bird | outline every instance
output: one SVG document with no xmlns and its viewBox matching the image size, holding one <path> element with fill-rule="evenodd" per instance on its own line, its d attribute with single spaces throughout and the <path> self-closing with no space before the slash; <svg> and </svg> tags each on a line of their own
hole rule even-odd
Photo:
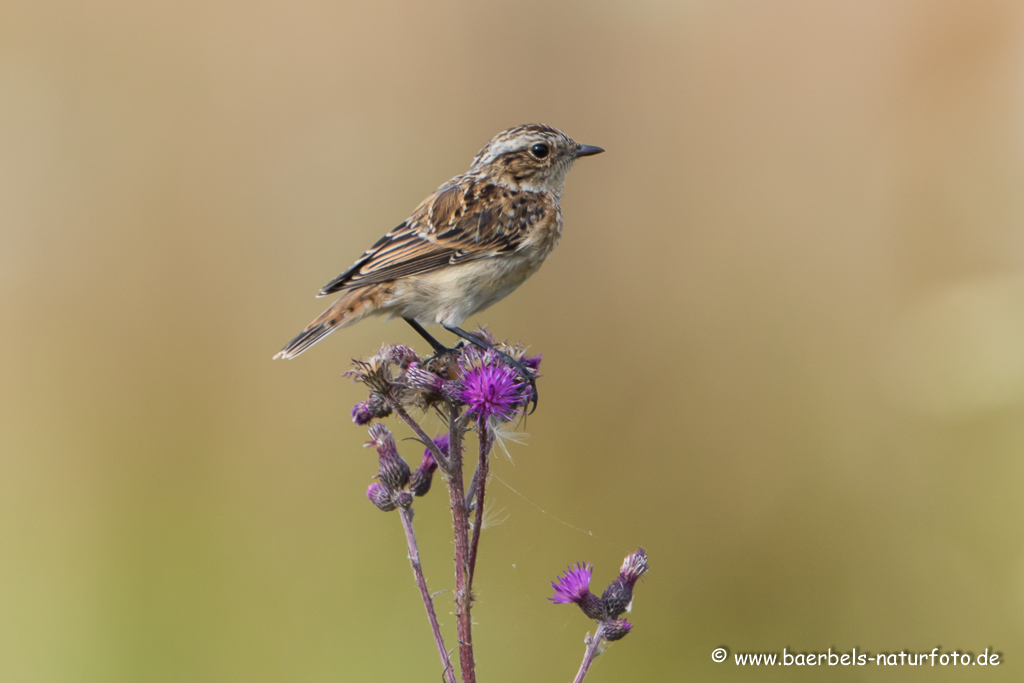
<svg viewBox="0 0 1024 683">
<path fill-rule="evenodd" d="M 503 299 L 537 271 L 562 236 L 561 198 L 567 172 L 578 159 L 604 152 L 601 147 L 579 144 L 564 133 L 545 124 L 525 124 L 497 133 L 475 156 L 468 171 L 449 180 L 421 202 L 406 220 L 385 234 L 349 268 L 323 286 L 318 298 L 340 293 L 340 297 L 273 357 L 277 359 L 293 359 L 339 328 L 346 327 L 374 314 L 404 318 L 438 353 L 449 351 L 423 327 L 434 323 L 476 346 L 488 347 L 485 341 L 459 327 L 466 319 Z"/>
</svg>

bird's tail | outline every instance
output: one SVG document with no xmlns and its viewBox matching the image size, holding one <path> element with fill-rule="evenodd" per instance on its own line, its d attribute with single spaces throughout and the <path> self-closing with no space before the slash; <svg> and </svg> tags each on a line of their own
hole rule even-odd
<svg viewBox="0 0 1024 683">
<path fill-rule="evenodd" d="M 308 325 L 305 330 L 288 343 L 282 350 L 275 355 L 273 359 L 290 359 L 296 357 L 331 333 L 336 329 L 350 325 L 378 310 L 383 299 L 384 289 L 382 285 L 373 285 L 351 290 L 346 293 Z"/>
</svg>

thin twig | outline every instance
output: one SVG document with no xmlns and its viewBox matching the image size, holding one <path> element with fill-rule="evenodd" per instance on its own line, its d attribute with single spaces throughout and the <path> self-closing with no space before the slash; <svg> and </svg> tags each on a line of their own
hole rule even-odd
<svg viewBox="0 0 1024 683">
<path fill-rule="evenodd" d="M 451 662 L 441 634 L 431 595 L 428 591 L 420 560 L 417 543 L 413 527 L 411 510 L 402 508 L 400 514 L 408 545 L 410 563 L 421 594 L 437 649 L 444 669 L 444 675 L 447 683 L 457 683 Z"/>
<path fill-rule="evenodd" d="M 479 458 L 474 479 L 476 486 L 475 496 L 476 500 L 473 530 L 469 553 L 468 569 L 469 577 L 469 586 L 471 592 L 474 577 L 477 554 L 483 522 L 485 490 L 489 467 L 489 454 L 494 442 L 494 434 L 490 427 L 485 426 L 482 434 L 479 435 Z"/>
<path fill-rule="evenodd" d="M 452 403 L 449 407 L 449 460 L 450 466 L 448 484 L 453 521 L 455 555 L 454 559 L 456 588 L 455 595 L 458 639 L 463 683 L 475 683 L 475 665 L 473 653 L 471 613 L 471 596 L 468 581 L 468 523 L 463 480 L 462 461 L 462 438 L 465 427 L 460 419 L 459 408 Z"/>
<path fill-rule="evenodd" d="M 448 458 L 446 458 L 441 450 L 419 425 L 400 404 L 394 402 L 390 404 L 394 412 L 409 426 L 410 426 L 424 444 L 431 452 L 443 472 L 450 473 L 451 466 Z"/>
<path fill-rule="evenodd" d="M 600 652 L 600 647 L 603 640 L 599 626 L 593 637 L 588 634 L 587 647 L 584 657 L 573 683 L 582 683 L 593 661 Z"/>
</svg>

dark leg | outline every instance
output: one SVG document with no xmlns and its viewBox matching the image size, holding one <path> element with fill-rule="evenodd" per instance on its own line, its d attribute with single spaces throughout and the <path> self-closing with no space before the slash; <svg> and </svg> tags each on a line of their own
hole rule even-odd
<svg viewBox="0 0 1024 683">
<path fill-rule="evenodd" d="M 493 351 L 501 357 L 503 361 L 516 369 L 522 378 L 528 382 L 532 392 L 531 399 L 534 407 L 530 410 L 530 414 L 535 411 L 539 398 L 533 374 L 526 366 L 504 353 L 495 349 L 475 336 L 455 326 L 450 326 L 442 322 L 442 326 L 447 330 L 460 337 L 470 343 L 480 348 Z M 425 330 L 420 334 L 426 334 Z"/>
<path fill-rule="evenodd" d="M 435 352 L 436 355 L 440 355 L 454 350 L 444 346 L 429 333 L 424 328 L 424 327 L 414 320 L 410 318 L 403 318 L 409 325 L 429 343 Z"/>
</svg>

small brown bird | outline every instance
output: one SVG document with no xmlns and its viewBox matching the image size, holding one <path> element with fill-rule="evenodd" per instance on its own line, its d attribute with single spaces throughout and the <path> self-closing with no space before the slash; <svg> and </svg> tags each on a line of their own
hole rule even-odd
<svg viewBox="0 0 1024 683">
<path fill-rule="evenodd" d="M 353 266 L 321 288 L 320 297 L 340 292 L 342 296 L 274 357 L 292 359 L 337 329 L 374 314 L 402 317 L 440 353 L 447 350 L 423 328 L 433 322 L 474 344 L 484 346 L 483 341 L 459 328 L 465 319 L 506 297 L 537 270 L 559 240 L 562 229 L 560 201 L 566 174 L 577 159 L 603 152 L 602 148 L 577 143 L 563 133 L 547 125 L 529 123 L 497 134 L 476 156 L 468 172 L 453 178 L 420 203 L 411 216 L 375 243 Z"/>
</svg>

